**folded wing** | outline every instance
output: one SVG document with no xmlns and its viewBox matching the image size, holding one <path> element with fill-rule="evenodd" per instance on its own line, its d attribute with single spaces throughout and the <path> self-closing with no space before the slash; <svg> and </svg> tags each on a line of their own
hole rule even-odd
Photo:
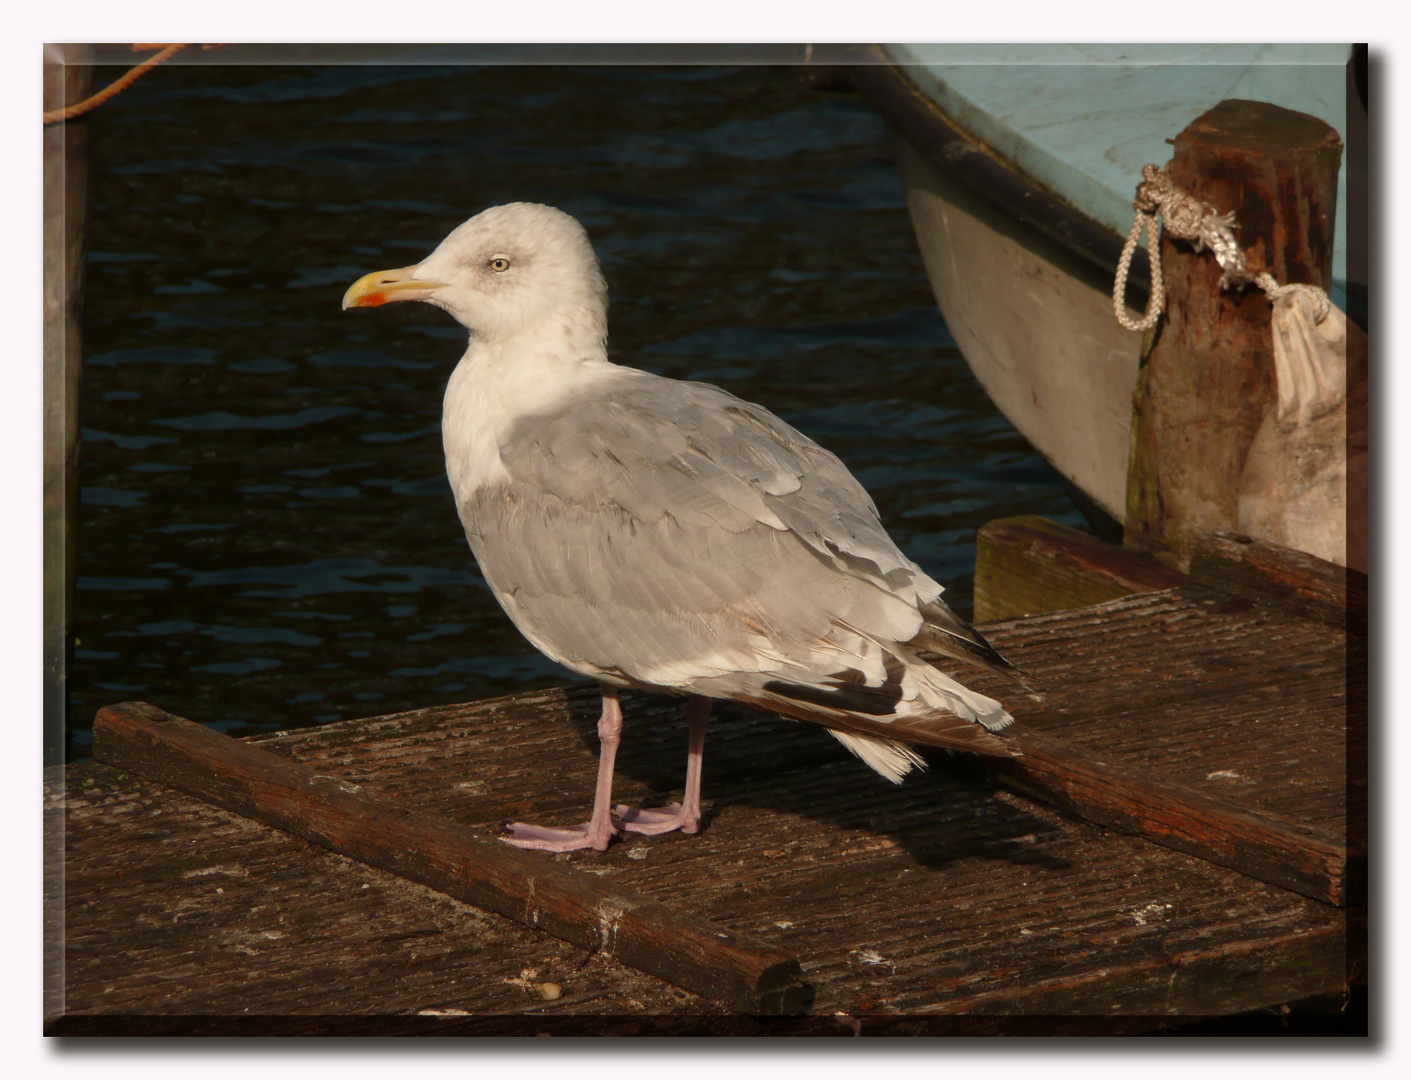
<svg viewBox="0 0 1411 1080">
<path fill-rule="evenodd" d="M 894 781 L 919 760 L 896 740 L 1003 754 L 1006 743 L 990 733 L 1010 722 L 1003 707 L 919 659 L 915 649 L 926 648 L 1001 671 L 1009 665 L 940 600 L 942 588 L 902 554 L 883 529 L 871 499 L 836 457 L 766 411 L 707 384 L 675 382 L 623 367 L 620 376 L 568 409 L 522 419 L 502 442 L 499 452 L 509 480 L 456 495 L 468 538 L 494 593 L 521 631 L 541 650 L 576 671 L 619 684 L 732 698 L 827 726 L 860 758 Z"/>
</svg>

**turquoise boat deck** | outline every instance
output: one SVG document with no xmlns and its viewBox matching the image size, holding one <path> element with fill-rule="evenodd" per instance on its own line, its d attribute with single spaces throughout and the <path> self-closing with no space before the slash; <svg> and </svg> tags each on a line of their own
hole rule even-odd
<svg viewBox="0 0 1411 1080">
<path fill-rule="evenodd" d="M 1347 70 L 1352 46 L 1324 44 L 1150 45 L 889 45 L 883 50 L 953 120 L 1012 163 L 1100 223 L 1124 236 L 1133 225 L 1132 198 L 1145 163 L 1165 164 L 1172 155 L 1167 141 L 1222 99 L 1257 99 L 1324 119 L 1347 143 Z M 1339 177 L 1333 276 L 1340 294 L 1347 279 L 1347 169 Z"/>
</svg>

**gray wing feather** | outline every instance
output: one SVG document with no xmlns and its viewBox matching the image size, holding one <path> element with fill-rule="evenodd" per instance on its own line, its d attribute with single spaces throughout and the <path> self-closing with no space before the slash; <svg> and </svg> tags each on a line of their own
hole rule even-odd
<svg viewBox="0 0 1411 1080">
<path fill-rule="evenodd" d="M 461 509 L 469 537 L 489 582 L 508 612 L 537 646 L 571 667 L 621 671 L 643 682 L 660 683 L 669 674 L 701 678 L 795 664 L 809 667 L 841 624 L 892 640 L 906 640 L 922 626 L 912 579 L 934 586 L 895 546 L 882 528 L 871 499 L 837 458 L 769 413 L 707 384 L 674 382 L 625 368 L 621 385 L 568 411 L 523 419 L 500 448 L 509 483 L 480 489 Z"/>
<path fill-rule="evenodd" d="M 624 376 L 611 394 L 554 415 L 528 418 L 518 426 L 501 456 L 515 478 L 577 500 L 583 483 L 594 483 L 599 506 L 616 504 L 643 523 L 653 523 L 666 513 L 685 524 L 715 525 L 736 533 L 760 523 L 791 531 L 826 557 L 866 560 L 882 574 L 898 574 L 904 579 L 923 576 L 886 535 L 872 499 L 838 458 L 764 409 L 706 383 L 674 381 L 623 368 Z"/>
<path fill-rule="evenodd" d="M 676 382 L 621 368 L 613 386 L 568 410 L 521 419 L 499 446 L 507 480 L 465 493 L 458 504 L 468 537 L 492 590 L 520 630 L 538 649 L 572 669 L 606 681 L 734 698 L 826 725 L 883 774 L 898 780 L 915 756 L 896 745 L 895 738 L 991 753 L 1009 752 L 993 734 L 1011 720 L 1000 704 L 963 686 L 913 655 L 930 610 L 950 615 L 940 598 L 942 589 L 899 551 L 883 529 L 872 500 L 837 458 L 767 412 L 706 384 Z"/>
<path fill-rule="evenodd" d="M 703 678 L 808 664 L 828 636 L 838 637 L 837 622 L 865 627 L 893 640 L 914 634 L 922 622 L 914 606 L 861 580 L 843 575 L 790 533 L 760 523 L 734 534 L 715 526 L 683 524 L 667 516 L 647 525 L 623 511 L 562 503 L 554 496 L 540 497 L 551 513 L 518 512 L 525 499 L 522 485 L 513 483 L 480 491 L 467 509 L 480 520 L 472 545 L 494 592 L 526 635 L 545 652 L 576 670 L 618 671 L 644 684 L 672 686 Z M 514 512 L 496 512 L 497 501 L 515 507 Z"/>
</svg>

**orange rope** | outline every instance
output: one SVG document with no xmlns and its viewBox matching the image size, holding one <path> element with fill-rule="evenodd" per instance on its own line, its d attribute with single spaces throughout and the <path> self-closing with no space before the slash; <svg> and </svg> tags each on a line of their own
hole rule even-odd
<svg viewBox="0 0 1411 1080">
<path fill-rule="evenodd" d="M 78 103 L 65 108 L 43 113 L 43 123 L 47 124 L 80 116 L 101 104 L 122 91 L 147 72 L 164 62 L 187 46 L 184 44 L 172 44 L 164 46 L 161 52 L 130 70 L 103 90 Z M 142 47 L 134 46 L 134 52 Z"/>
</svg>

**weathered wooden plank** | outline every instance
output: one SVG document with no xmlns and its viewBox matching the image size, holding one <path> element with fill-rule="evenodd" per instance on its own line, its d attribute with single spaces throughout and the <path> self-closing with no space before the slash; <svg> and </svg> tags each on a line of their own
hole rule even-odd
<svg viewBox="0 0 1411 1080">
<path fill-rule="evenodd" d="M 1186 577 L 1145 553 L 1125 549 L 1035 514 L 990 521 L 978 531 L 974 593 L 975 621 L 987 622 L 1089 606 L 1130 594 L 1170 588 L 1182 583 Z"/>
<path fill-rule="evenodd" d="M 1357 640 L 1317 622 L 1288 618 L 1274 608 L 1200 588 L 1136 595 L 1087 609 L 986 626 L 983 631 L 1004 653 L 1027 670 L 1044 699 L 1041 704 L 1026 702 L 999 678 L 980 672 L 966 674 L 979 690 L 1004 697 L 1021 721 L 1090 751 L 1095 756 L 1202 790 L 1225 791 L 1224 798 L 1338 834 L 1354 811 L 1350 797 L 1366 798 L 1357 749 L 1365 740 L 1365 685 L 1348 679 L 1349 650 Z"/>
<path fill-rule="evenodd" d="M 1227 1014 L 1338 991 L 1366 975 L 1360 909 L 1334 907 L 1161 845 L 1106 829 L 1000 788 L 970 759 L 931 754 L 932 769 L 898 787 L 883 782 L 816 728 L 722 704 L 707 744 L 705 825 L 699 836 L 630 837 L 606 851 L 541 857 L 660 898 L 736 933 L 802 956 L 803 976 L 819 988 L 813 1016 L 800 1020 L 718 1016 L 721 1006 L 551 938 L 537 945 L 529 929 L 282 834 L 95 764 L 100 781 L 69 801 L 67 1024 L 140 1014 L 133 1031 L 347 1033 L 366 1019 L 370 1031 L 458 1033 L 1090 1033 L 1147 1030 L 1194 1016 Z M 1027 669 L 1046 698 L 1039 705 L 977 671 L 976 687 L 1004 698 L 1023 725 L 1123 774 L 1156 777 L 1267 824 L 1269 814 L 1351 841 L 1366 807 L 1352 714 L 1366 693 L 1349 680 L 1341 630 L 1252 601 L 1193 585 L 983 628 L 1000 649 Z M 591 797 L 596 769 L 596 692 L 588 685 L 258 736 L 255 745 L 396 805 L 439 815 L 482 837 L 498 833 L 505 817 L 578 821 Z M 624 693 L 626 732 L 618 760 L 618 798 L 649 805 L 678 793 L 687 738 L 678 700 Z M 564 999 L 544 1006 L 510 981 L 521 966 L 564 984 Z M 230 864 L 249 871 L 237 880 L 206 870 Z"/>
<path fill-rule="evenodd" d="M 42 728 L 44 761 L 54 763 L 64 759 L 77 557 L 77 533 L 80 481 L 83 290 L 86 259 L 89 139 L 86 120 L 46 125 L 43 134 L 43 535 L 43 705 Z M 87 97 L 92 83 L 93 46 L 83 44 L 45 44 L 43 59 L 43 107 L 45 111 L 69 106 Z M 63 939 L 62 868 L 56 864 L 63 847 L 46 844 L 44 861 L 46 945 L 53 930 Z M 62 968 L 46 947 L 44 971 L 45 1005 L 63 996 Z"/>
<path fill-rule="evenodd" d="M 242 1017 L 248 1033 L 317 1033 L 339 1016 L 367 1019 L 374 1034 L 382 1017 L 428 1031 L 474 1014 L 488 1033 L 534 1035 L 537 1021 L 600 1015 L 724 1015 L 728 1008 L 622 964 L 599 950 L 580 947 L 129 773 L 90 762 L 46 773 L 46 813 L 66 825 L 68 933 L 51 938 L 68 993 L 46 1007 L 46 1021 L 61 1023 L 52 1033 L 131 1034 L 143 1029 L 202 1033 L 217 1014 Z M 115 1016 L 149 1024 L 118 1033 L 93 1022 Z M 547 1002 L 540 991 L 545 982 L 560 985 L 562 997 Z"/>
<path fill-rule="evenodd" d="M 133 1033 L 352 1033 L 360 1031 L 408 1034 L 785 1034 L 1094 1034 L 1151 1030 L 1197 1016 L 1259 1008 L 1341 987 L 1355 958 L 1342 944 L 1346 913 L 1145 841 L 1099 830 L 944 767 L 946 758 L 900 787 L 883 782 L 816 728 L 724 707 L 708 754 L 706 827 L 698 836 L 635 837 L 608 850 L 552 858 L 710 914 L 711 921 L 806 954 L 805 974 L 820 990 L 809 1022 L 699 1016 L 716 1003 L 630 990 L 595 957 L 575 976 L 573 958 L 477 929 L 498 916 L 434 910 L 433 893 L 216 809 L 96 764 L 70 794 L 70 1025 L 99 1034 L 106 1015 L 131 1017 Z M 596 770 L 591 687 L 328 725 L 260 739 L 321 774 L 497 830 L 511 798 L 535 819 L 580 812 Z M 686 735 L 677 702 L 624 694 L 629 733 L 619 760 L 632 797 L 667 794 L 676 782 Z M 544 965 L 572 999 L 602 987 L 611 993 L 564 1009 L 542 1008 L 542 1024 L 507 1014 L 502 974 Z M 1012 1009 L 976 1016 L 964 1004 L 998 990 L 1013 994 Z M 1205 949 L 1207 961 L 1180 970 L 1181 995 L 1167 999 L 1172 959 Z M 248 877 L 217 873 L 238 865 Z"/>
<path fill-rule="evenodd" d="M 1022 714 L 1026 724 L 1067 741 L 1063 755 L 1041 745 L 1032 760 L 1015 759 L 1014 767 L 1047 773 L 1030 788 L 1012 774 L 1004 782 L 1112 827 L 1123 828 L 1332 903 L 1366 902 L 1365 684 L 1349 683 L 1349 639 L 1321 623 L 1289 618 L 1284 609 L 1192 586 L 1072 612 L 984 628 L 990 639 L 1026 671 L 1045 696 L 1043 704 Z M 979 681 L 988 692 L 1003 693 L 1001 680 Z M 1181 819 L 1183 827 L 1173 830 L 1168 815 Z"/>
<path fill-rule="evenodd" d="M 1227 970 L 1232 947 L 1225 945 L 1216 947 L 1198 946 L 1155 957 L 1138 950 L 1120 968 L 1082 976 L 1035 980 L 1027 985 L 980 992 L 965 1002 L 968 1014 L 1042 1013 L 1059 1009 L 1090 1012 L 1145 1013 L 1157 1015 L 1168 1009 L 1189 1015 L 1219 1007 L 1211 997 L 1212 975 L 1219 969 Z M 1326 954 L 1346 954 L 1349 932 L 1347 925 L 1335 925 L 1313 933 L 1297 933 L 1259 942 L 1248 942 L 1235 946 L 1248 966 L 1246 977 L 1257 975 L 1268 983 L 1282 984 L 1290 1000 L 1306 993 L 1309 986 L 1321 984 L 1323 994 L 1345 994 L 1348 984 L 1342 978 L 1327 978 Z M 1228 987 L 1232 1001 L 1239 996 L 1239 987 Z"/>
<path fill-rule="evenodd" d="M 625 963 L 746 1012 L 767 1014 L 806 1011 L 814 989 L 802 979 L 798 960 L 789 952 L 730 932 L 635 893 L 614 888 L 529 853 L 475 837 L 451 821 L 410 811 L 352 786 L 138 701 L 101 709 L 95 721 L 95 759 L 117 768 L 132 771 L 223 807 L 581 945 L 600 948 Z"/>
<path fill-rule="evenodd" d="M 1023 757 L 988 762 L 1005 786 L 1109 828 L 1132 834 L 1322 901 L 1340 906 L 1365 903 L 1366 869 L 1364 852 L 1360 864 L 1349 867 L 1349 854 L 1344 838 L 1273 815 L 1232 805 L 1151 775 L 1120 769 L 1052 736 L 1018 726 L 1006 733 L 1022 749 Z"/>
<path fill-rule="evenodd" d="M 1114 835 L 1079 849 L 1062 844 L 1063 831 L 1030 805 L 1012 821 L 979 793 L 946 785 L 941 775 L 911 778 L 900 790 L 881 785 L 858 765 L 798 768 L 798 762 L 827 761 L 828 741 L 809 728 L 723 710 L 707 753 L 707 789 L 716 806 L 701 837 L 650 847 L 651 859 L 618 864 L 637 881 L 690 895 L 719 921 L 754 912 L 773 895 L 790 922 L 784 938 L 805 941 L 832 985 L 853 990 L 857 997 L 820 999 L 819 1008 L 910 1010 L 938 997 L 963 1003 L 978 989 L 1013 984 L 1017 1009 L 1024 1009 L 1022 988 L 1041 973 L 1075 978 L 1072 1001 L 1091 1009 L 1097 993 L 1079 972 L 1106 971 L 1130 1002 L 1159 1000 L 1170 974 L 1159 963 L 1145 968 L 1121 951 L 1160 928 L 1163 943 L 1181 936 L 1166 920 L 1199 896 L 1213 903 L 1248 888 L 1269 886 L 1233 884 L 1228 871 L 1135 840 L 1120 844 Z M 503 701 L 482 712 L 384 718 L 380 737 L 410 748 L 425 737 L 475 741 L 456 771 L 477 779 L 456 796 L 463 820 L 497 823 L 514 792 L 536 790 L 534 805 L 513 810 L 551 817 L 578 811 L 592 784 L 592 756 L 573 749 L 592 724 L 592 690 L 571 691 L 569 716 L 540 694 L 536 702 Z M 1207 966 L 1191 984 L 1216 997 L 1227 989 L 1239 999 L 1266 980 L 1292 985 L 1309 976 L 1310 955 L 1321 955 L 1317 986 L 1340 986 L 1338 932 L 1329 928 L 1323 952 L 1292 957 L 1288 942 L 1263 949 L 1256 941 L 1273 926 L 1296 937 L 1298 924 L 1218 903 L 1204 912 L 1247 972 L 1226 971 L 1221 984 Z M 671 703 L 625 697 L 628 723 L 621 761 L 634 798 L 664 795 L 676 784 L 685 734 Z M 384 774 L 353 732 L 290 732 L 276 740 L 325 767 L 398 788 L 414 779 L 402 757 Z M 1119 898 L 1131 936 L 1100 934 L 1117 952 L 1085 952 L 1091 913 L 1070 924 L 1056 911 L 1091 912 Z M 1146 609 L 1118 613 L 1150 627 L 1152 614 L 1171 607 L 1193 622 L 1201 610 L 1176 594 L 1146 597 Z M 1018 866 L 1033 867 L 1050 887 L 1036 894 L 1034 880 L 985 874 L 971 862 L 994 860 L 1001 851 Z M 564 790 L 541 791 L 548 761 L 564 762 L 571 754 L 583 760 Z M 968 934 L 972 949 L 994 949 L 1006 933 L 1028 948 L 1020 961 L 999 952 L 980 961 L 955 940 Z M 1077 613 L 1052 616 L 1034 636 L 1061 654 L 1076 640 L 1055 630 Z M 523 708 L 557 716 L 560 736 L 519 711 Z M 946 870 L 936 885 L 911 873 L 926 868 Z M 936 971 L 970 973 L 954 984 L 935 982 Z M 1119 725 L 1107 750 L 1124 751 Z M 1002 640 L 1010 627 L 986 628 Z M 872 990 L 874 970 L 887 988 Z M 821 829 L 794 816 L 818 817 Z M 936 933 L 950 942 L 938 953 Z M 1238 1007 L 1232 997 L 1215 1011 Z M 1097 652 L 1101 641 L 1079 646 Z"/>
<path fill-rule="evenodd" d="M 1191 578 L 1203 585 L 1277 607 L 1296 617 L 1316 620 L 1366 636 L 1368 612 L 1368 575 L 1302 552 L 1231 532 L 1206 533 L 1197 538 L 1191 560 Z"/>
</svg>

